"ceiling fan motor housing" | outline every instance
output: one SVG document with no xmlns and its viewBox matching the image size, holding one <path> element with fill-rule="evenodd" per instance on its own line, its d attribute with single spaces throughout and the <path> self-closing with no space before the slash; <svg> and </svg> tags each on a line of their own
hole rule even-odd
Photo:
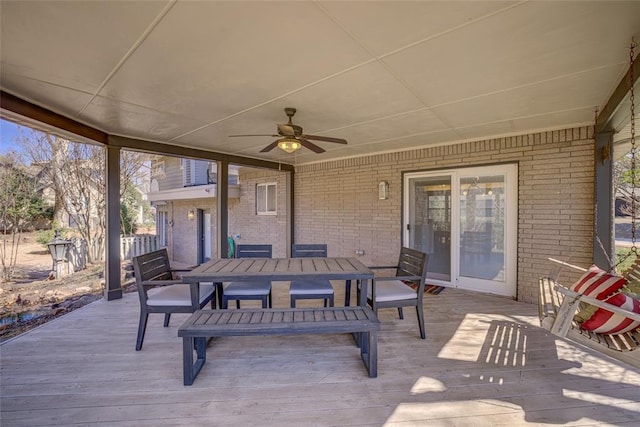
<svg viewBox="0 0 640 427">
<path fill-rule="evenodd" d="M 302 127 L 289 123 L 287 124 L 278 124 L 278 131 L 279 135 L 284 136 L 290 136 L 288 137 L 298 136 L 302 135 Z"/>
</svg>

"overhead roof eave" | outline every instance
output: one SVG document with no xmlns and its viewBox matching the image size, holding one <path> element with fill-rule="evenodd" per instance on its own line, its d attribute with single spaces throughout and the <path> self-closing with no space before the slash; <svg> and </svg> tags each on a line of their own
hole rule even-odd
<svg viewBox="0 0 640 427">
<path fill-rule="evenodd" d="M 5 91 L 0 91 L 0 117 L 21 124 L 46 132 L 51 132 L 67 138 L 87 143 L 95 143 L 156 154 L 169 155 L 226 162 L 238 165 L 265 168 L 288 172 L 294 172 L 294 166 L 289 164 L 258 159 L 199 149 L 188 148 L 159 142 L 155 142 L 110 135 L 102 131 L 22 99 Z"/>
</svg>

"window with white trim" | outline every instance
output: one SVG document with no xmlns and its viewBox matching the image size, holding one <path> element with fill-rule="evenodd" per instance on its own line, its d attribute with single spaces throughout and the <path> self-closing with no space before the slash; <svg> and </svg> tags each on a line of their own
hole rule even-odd
<svg viewBox="0 0 640 427">
<path fill-rule="evenodd" d="M 183 178 L 183 187 L 202 185 L 208 184 L 208 173 L 209 161 L 181 158 L 181 167 Z"/>
<path fill-rule="evenodd" d="M 277 190 L 277 183 L 265 183 L 263 184 L 256 184 L 256 211 L 257 215 L 276 215 L 277 197 L 276 198 Z"/>
</svg>

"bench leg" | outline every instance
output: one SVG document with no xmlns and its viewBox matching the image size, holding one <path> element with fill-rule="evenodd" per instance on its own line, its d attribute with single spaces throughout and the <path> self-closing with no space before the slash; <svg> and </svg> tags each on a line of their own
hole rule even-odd
<svg viewBox="0 0 640 427">
<path fill-rule="evenodd" d="M 206 347 L 207 341 L 205 337 L 183 337 L 183 378 L 185 386 L 194 384 L 193 382 L 206 362 Z M 197 356 L 195 364 L 193 358 L 194 344 Z"/>
<path fill-rule="evenodd" d="M 366 368 L 369 374 L 369 377 L 373 378 L 377 377 L 377 331 L 370 331 L 366 332 L 363 332 L 360 334 L 362 338 L 361 353 L 361 357 Z"/>
<path fill-rule="evenodd" d="M 345 287 L 345 304 L 344 302 L 345 307 L 349 307 L 350 306 L 351 286 L 351 280 L 346 280 Z"/>
<path fill-rule="evenodd" d="M 218 302 L 218 306 L 222 308 L 226 308 L 227 307 L 223 307 L 223 283 L 219 282 L 215 284 L 216 286 L 216 291 Z"/>
<path fill-rule="evenodd" d="M 359 332 L 355 332 L 351 334 L 358 348 L 362 348 L 363 333 Z"/>
<path fill-rule="evenodd" d="M 377 378 L 377 331 L 371 331 L 368 333 L 369 367 L 369 374 L 370 378 Z"/>
</svg>

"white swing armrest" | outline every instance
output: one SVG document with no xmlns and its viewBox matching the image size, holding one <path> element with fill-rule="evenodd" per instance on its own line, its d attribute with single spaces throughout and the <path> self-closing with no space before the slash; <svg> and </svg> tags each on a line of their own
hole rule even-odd
<svg viewBox="0 0 640 427">
<path fill-rule="evenodd" d="M 565 295 L 565 301 L 569 296 L 569 299 L 577 299 L 582 302 L 587 303 L 623 316 L 632 320 L 640 322 L 640 313 L 632 312 L 622 308 L 588 296 L 573 291 L 560 285 L 556 285 L 555 289 L 559 292 Z"/>
<path fill-rule="evenodd" d="M 578 266 L 559 260 L 549 257 L 548 260 L 561 265 L 569 267 L 578 271 L 585 272 L 587 271 L 587 269 L 582 267 Z"/>
<path fill-rule="evenodd" d="M 592 305 L 623 316 L 634 321 L 640 321 L 640 314 L 629 311 L 617 306 L 612 305 L 600 300 L 578 293 L 556 283 L 554 289 L 563 295 L 562 303 L 558 310 L 556 319 L 549 332 L 562 337 L 566 336 L 571 326 L 575 314 L 579 307 L 581 302 L 587 303 Z"/>
</svg>

